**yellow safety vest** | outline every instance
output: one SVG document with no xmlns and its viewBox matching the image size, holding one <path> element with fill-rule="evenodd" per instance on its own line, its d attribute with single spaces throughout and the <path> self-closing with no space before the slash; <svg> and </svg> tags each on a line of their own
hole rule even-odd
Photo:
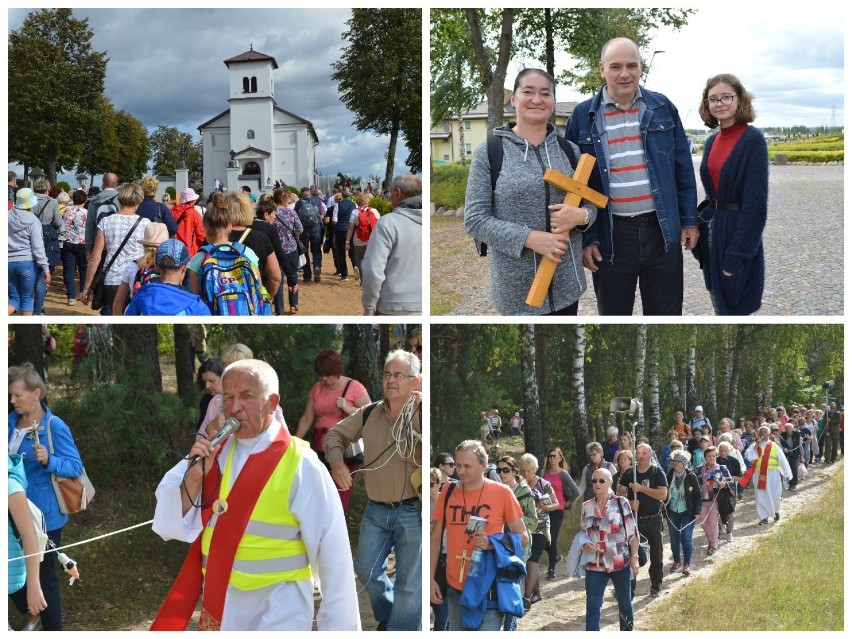
<svg viewBox="0 0 852 639">
<path fill-rule="evenodd" d="M 296 471 L 305 451 L 309 448 L 308 442 L 292 437 L 289 446 L 260 495 L 251 515 L 236 553 L 229 581 L 230 585 L 241 590 L 254 590 L 285 581 L 300 581 L 310 579 L 312 575 L 305 545 L 302 539 L 298 519 L 289 509 L 290 492 Z M 225 513 L 217 517 L 212 517 L 202 533 L 202 571 L 205 575 L 211 540 L 220 517 L 228 517 Z M 229 482 L 233 452 L 233 445 L 225 465 L 219 498 L 226 498 L 230 489 Z"/>
</svg>

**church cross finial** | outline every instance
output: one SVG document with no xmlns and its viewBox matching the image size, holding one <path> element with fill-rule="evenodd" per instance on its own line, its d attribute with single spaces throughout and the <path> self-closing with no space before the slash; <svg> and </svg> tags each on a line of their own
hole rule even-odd
<svg viewBox="0 0 852 639">
<path fill-rule="evenodd" d="M 250 50 L 253 51 L 253 43 L 250 43 Z"/>
</svg>

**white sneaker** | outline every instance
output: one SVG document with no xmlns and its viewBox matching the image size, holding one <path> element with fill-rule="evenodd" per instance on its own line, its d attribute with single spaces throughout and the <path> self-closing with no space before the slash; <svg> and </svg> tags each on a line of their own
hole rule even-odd
<svg viewBox="0 0 852 639">
<path fill-rule="evenodd" d="M 75 299 L 68 299 L 67 301 L 67 305 L 69 306 L 73 306 L 76 304 L 77 300 Z"/>
</svg>

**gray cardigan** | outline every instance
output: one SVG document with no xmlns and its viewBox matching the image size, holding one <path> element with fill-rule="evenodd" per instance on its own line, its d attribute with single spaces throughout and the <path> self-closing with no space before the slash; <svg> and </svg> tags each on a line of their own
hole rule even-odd
<svg viewBox="0 0 852 639">
<path fill-rule="evenodd" d="M 546 139 L 536 147 L 506 127 L 495 128 L 494 134 L 502 138 L 504 154 L 502 168 L 492 196 L 491 175 L 486 143 L 481 144 L 474 152 L 469 174 L 465 202 L 465 229 L 468 234 L 488 244 L 494 306 L 502 315 L 542 315 L 563 309 L 577 301 L 587 287 L 582 262 L 582 232 L 577 227 L 569 233 L 570 250 L 566 252 L 556 270 L 551 288 L 541 309 L 524 303 L 541 257 L 523 246 L 530 230 L 546 230 L 547 205 L 563 203 L 565 192 L 542 182 L 545 169 L 551 167 L 569 176 L 573 174 L 569 161 L 559 145 L 554 127 L 549 124 Z M 596 206 L 584 202 L 582 206 L 589 212 L 590 225 L 594 223 L 597 213 Z M 577 158 L 581 153 L 574 144 Z"/>
</svg>

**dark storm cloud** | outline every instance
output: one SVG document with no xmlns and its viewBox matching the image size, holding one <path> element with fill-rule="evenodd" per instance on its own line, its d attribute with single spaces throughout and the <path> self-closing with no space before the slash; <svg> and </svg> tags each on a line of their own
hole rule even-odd
<svg viewBox="0 0 852 639">
<path fill-rule="evenodd" d="M 318 170 L 326 174 L 341 171 L 364 178 L 373 173 L 383 174 L 388 138 L 359 133 L 352 128 L 353 115 L 339 100 L 337 83 L 331 79 L 331 63 L 338 60 L 346 43 L 341 37 L 351 13 L 344 9 L 308 10 L 246 9 L 208 10 L 124 9 L 118 10 L 74 9 L 75 17 L 88 18 L 95 50 L 108 52 L 109 61 L 104 91 L 118 109 L 125 109 L 152 131 L 159 125 L 172 126 L 197 136 L 197 126 L 228 109 L 228 70 L 223 61 L 247 51 L 249 47 L 275 58 L 279 67 L 275 74 L 276 103 L 282 108 L 312 122 L 321 141 L 317 149 Z M 19 29 L 28 10 L 9 10 L 9 30 Z M 407 150 L 402 139 L 397 147 L 396 172 L 403 172 Z"/>
</svg>

